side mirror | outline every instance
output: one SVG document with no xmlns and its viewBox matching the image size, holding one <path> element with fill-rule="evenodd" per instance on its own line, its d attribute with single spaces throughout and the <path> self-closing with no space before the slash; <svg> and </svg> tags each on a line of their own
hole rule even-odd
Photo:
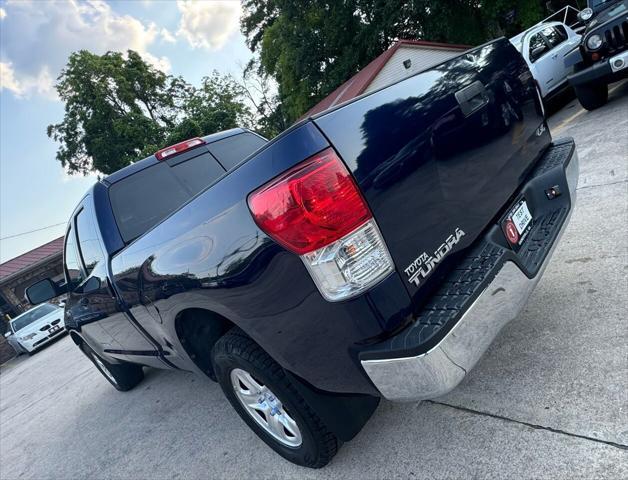
<svg viewBox="0 0 628 480">
<path fill-rule="evenodd" d="M 25 292 L 26 299 L 33 305 L 45 302 L 64 293 L 66 289 L 64 287 L 60 287 L 48 277 L 35 283 L 27 288 Z"/>
<path fill-rule="evenodd" d="M 541 46 L 534 48 L 531 52 L 531 59 L 533 62 L 537 60 L 539 58 L 548 50 L 546 46 Z"/>
<path fill-rule="evenodd" d="M 4 337 L 7 338 L 11 336 L 12 335 L 12 331 L 8 330 L 10 331 L 8 331 L 4 333 Z"/>
</svg>

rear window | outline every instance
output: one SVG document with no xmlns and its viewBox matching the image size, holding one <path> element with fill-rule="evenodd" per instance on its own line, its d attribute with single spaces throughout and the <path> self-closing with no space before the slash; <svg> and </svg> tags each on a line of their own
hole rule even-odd
<svg viewBox="0 0 628 480">
<path fill-rule="evenodd" d="M 129 242 L 138 237 L 157 224 L 222 175 L 224 171 L 206 150 L 202 149 L 204 153 L 191 158 L 186 155 L 177 157 L 161 162 L 122 179 L 111 186 L 109 192 L 113 212 L 121 235 L 125 242 Z"/>
<path fill-rule="evenodd" d="M 266 140 L 252 133 L 242 133 L 213 143 L 208 146 L 210 152 L 214 155 L 227 171 L 231 170 L 246 158 L 265 144 Z"/>
</svg>

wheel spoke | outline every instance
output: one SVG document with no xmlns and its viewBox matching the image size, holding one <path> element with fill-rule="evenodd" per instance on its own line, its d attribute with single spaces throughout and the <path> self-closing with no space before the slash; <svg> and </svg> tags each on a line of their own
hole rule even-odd
<svg viewBox="0 0 628 480">
<path fill-rule="evenodd" d="M 280 416 L 276 414 L 274 415 L 270 415 L 270 413 L 267 417 L 269 427 L 274 434 L 282 438 L 284 437 L 283 427 L 278 418 Z"/>
<path fill-rule="evenodd" d="M 244 404 L 245 405 L 250 408 L 254 408 L 258 410 L 264 410 L 260 408 L 259 399 L 259 395 L 250 393 L 251 392 L 244 391 L 240 389 L 238 392 L 239 396 Z"/>
<path fill-rule="evenodd" d="M 300 433 L 297 425 L 295 421 L 286 413 L 283 408 L 279 420 L 283 426 L 291 435 L 291 437 L 296 437 L 294 438 L 300 437 Z"/>
<path fill-rule="evenodd" d="M 243 370 L 237 369 L 233 372 L 241 384 L 245 386 L 247 390 L 243 390 L 240 386 L 240 391 L 244 394 L 257 394 L 263 390 L 264 386 L 259 384 L 249 373 Z"/>
</svg>

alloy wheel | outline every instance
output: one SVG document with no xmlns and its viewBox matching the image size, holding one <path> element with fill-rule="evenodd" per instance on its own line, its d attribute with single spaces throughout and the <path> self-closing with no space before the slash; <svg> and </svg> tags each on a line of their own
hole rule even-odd
<svg viewBox="0 0 628 480">
<path fill-rule="evenodd" d="M 300 446 L 302 442 L 302 435 L 296 422 L 288 412 L 278 397 L 265 385 L 243 369 L 235 368 L 230 373 L 231 382 L 236 396 L 246 411 L 255 421 L 259 425 L 274 438 L 284 445 L 295 448 Z"/>
</svg>

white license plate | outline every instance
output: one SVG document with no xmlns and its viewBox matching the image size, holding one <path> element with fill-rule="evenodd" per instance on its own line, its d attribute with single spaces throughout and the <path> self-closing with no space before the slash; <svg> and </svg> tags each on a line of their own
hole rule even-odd
<svg viewBox="0 0 628 480">
<path fill-rule="evenodd" d="M 517 230 L 520 235 L 524 232 L 532 220 L 532 216 L 528 208 L 525 200 L 523 200 L 519 206 L 512 214 L 512 220 Z"/>
</svg>

